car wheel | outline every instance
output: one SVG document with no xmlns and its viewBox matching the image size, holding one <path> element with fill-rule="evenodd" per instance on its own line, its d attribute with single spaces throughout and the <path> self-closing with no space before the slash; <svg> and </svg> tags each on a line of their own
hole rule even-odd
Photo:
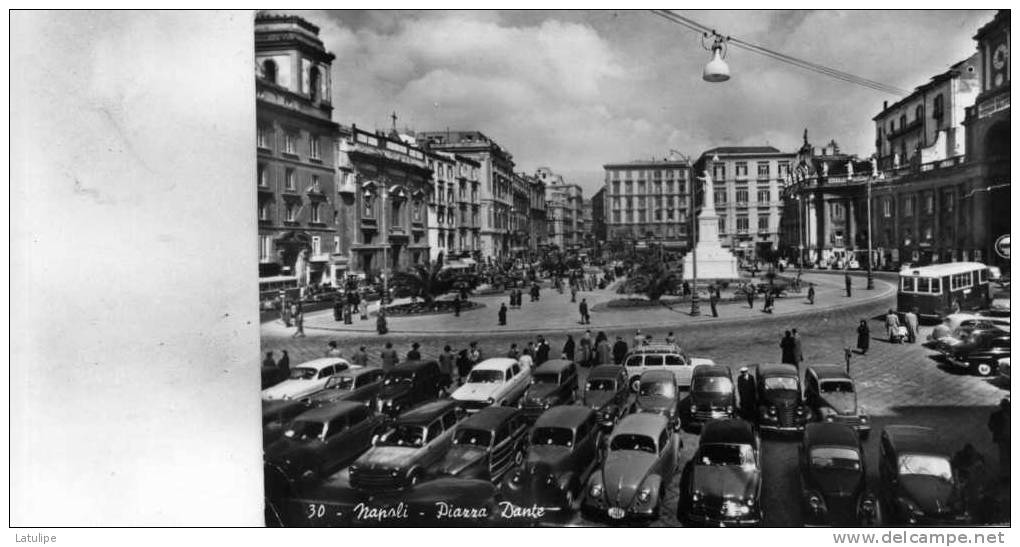
<svg viewBox="0 0 1020 547">
<path fill-rule="evenodd" d="M 630 384 L 631 390 L 635 393 L 639 391 L 640 387 L 640 379 L 639 377 L 635 377 L 631 379 Z"/>
<path fill-rule="evenodd" d="M 990 364 L 986 362 L 983 362 L 978 364 L 975 368 L 976 373 L 980 376 L 985 377 L 991 375 L 992 371 L 992 368 Z"/>
<path fill-rule="evenodd" d="M 573 508 L 575 498 L 572 490 L 569 486 L 565 494 L 564 501 L 564 509 L 568 511 Z"/>
</svg>

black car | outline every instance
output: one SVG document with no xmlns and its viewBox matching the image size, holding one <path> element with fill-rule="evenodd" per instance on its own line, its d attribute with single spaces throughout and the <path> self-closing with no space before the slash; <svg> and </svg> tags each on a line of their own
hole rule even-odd
<svg viewBox="0 0 1020 547">
<path fill-rule="evenodd" d="M 871 429 L 870 418 L 858 404 L 856 385 L 843 365 L 821 364 L 808 366 L 805 375 L 805 400 L 817 420 L 847 424 L 853 427 L 863 438 L 867 438 Z"/>
<path fill-rule="evenodd" d="M 831 422 L 817 422 L 806 425 L 803 441 L 799 449 L 801 487 L 805 519 L 808 524 L 841 526 L 876 525 L 880 520 L 877 498 L 866 490 L 866 472 L 864 455 L 857 432 L 847 424 Z"/>
<path fill-rule="evenodd" d="M 432 470 L 432 474 L 440 476 L 450 476 L 497 481 L 508 471 L 523 462 L 526 446 L 529 422 L 520 410 L 510 407 L 487 407 L 470 416 L 458 425 L 454 433 L 451 446 L 442 459 Z"/>
<path fill-rule="evenodd" d="M 758 427 L 763 430 L 777 432 L 802 432 L 807 422 L 811 420 L 812 413 L 803 400 L 799 371 L 796 366 L 788 364 L 765 364 L 757 366 L 756 381 L 758 412 Z"/>
<path fill-rule="evenodd" d="M 283 433 L 292 420 L 307 410 L 308 406 L 304 401 L 285 399 L 276 400 L 262 400 L 263 441 L 264 446 L 276 441 Z"/>
<path fill-rule="evenodd" d="M 671 429 L 679 429 L 680 423 L 678 411 L 680 397 L 676 379 L 672 371 L 652 369 L 644 372 L 639 376 L 637 392 L 630 412 L 646 412 L 664 415 L 669 420 Z"/>
<path fill-rule="evenodd" d="M 446 396 L 451 385 L 451 376 L 441 373 L 437 361 L 410 361 L 398 365 L 386 373 L 381 387 L 376 397 L 376 409 L 381 412 L 393 417 L 421 403 Z"/>
<path fill-rule="evenodd" d="M 558 406 L 548 410 L 539 417 L 531 431 L 526 459 L 521 466 L 511 471 L 501 484 L 501 492 L 504 499 L 519 507 L 543 507 L 553 510 L 567 511 L 572 508 L 596 463 L 598 449 L 602 437 L 597 415 L 594 410 L 580 406 Z"/>
<path fill-rule="evenodd" d="M 736 401 L 735 387 L 731 369 L 726 365 L 697 365 L 693 372 L 688 404 L 681 409 L 684 426 L 696 428 L 708 421 L 735 417 Z"/>
<path fill-rule="evenodd" d="M 600 425 L 604 433 L 608 433 L 614 426 L 620 417 L 627 412 L 632 391 L 629 382 L 629 375 L 625 367 L 618 365 L 600 365 L 593 368 L 586 379 L 585 386 L 581 401 L 582 405 L 595 410 L 598 414 Z"/>
<path fill-rule="evenodd" d="M 576 396 L 578 385 L 577 365 L 573 361 L 556 359 L 545 362 L 533 370 L 531 376 L 531 384 L 527 389 L 518 404 L 526 416 L 532 419 L 536 418 L 543 412 L 553 406 L 568 404 L 572 404 Z"/>
<path fill-rule="evenodd" d="M 355 401 L 375 408 L 374 401 L 383 384 L 384 373 L 380 368 L 370 367 L 360 367 L 342 371 L 328 380 L 323 389 L 308 396 L 304 400 L 308 406 L 313 407 L 327 406 L 340 401 Z"/>
<path fill-rule="evenodd" d="M 760 439 L 749 422 L 738 419 L 709 421 L 702 430 L 697 451 L 685 467 L 681 480 L 677 511 L 677 520 L 690 525 L 727 526 L 757 526 L 763 522 L 764 514 L 760 502 L 762 483 Z"/>
<path fill-rule="evenodd" d="M 954 366 L 962 368 L 980 376 L 989 376 L 998 373 L 999 360 L 1010 357 L 1010 333 L 999 329 L 973 332 L 958 344 L 952 346 L 943 352 L 947 362 Z"/>
<path fill-rule="evenodd" d="M 889 524 L 901 524 L 939 526 L 969 524 L 971 519 L 963 498 L 957 476 L 950 459 L 938 446 L 938 436 L 934 429 L 919 426 L 891 425 L 885 427 L 881 435 L 879 472 L 884 515 L 889 520 Z"/>
</svg>

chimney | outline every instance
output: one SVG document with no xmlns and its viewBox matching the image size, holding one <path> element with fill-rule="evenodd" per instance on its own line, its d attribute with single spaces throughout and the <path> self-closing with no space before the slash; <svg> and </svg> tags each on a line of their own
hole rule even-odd
<svg viewBox="0 0 1020 547">
<path fill-rule="evenodd" d="M 883 110 L 889 109 L 888 108 L 888 100 L 884 100 L 883 103 Z"/>
</svg>

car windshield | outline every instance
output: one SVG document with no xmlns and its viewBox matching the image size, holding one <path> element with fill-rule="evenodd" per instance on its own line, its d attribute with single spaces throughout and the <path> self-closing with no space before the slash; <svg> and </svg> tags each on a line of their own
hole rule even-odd
<svg viewBox="0 0 1020 547">
<path fill-rule="evenodd" d="M 657 453 L 656 449 L 655 440 L 648 436 L 636 434 L 621 434 L 613 437 L 610 446 L 610 451 L 637 451 L 646 452 L 654 454 Z"/>
<path fill-rule="evenodd" d="M 855 391 L 853 382 L 849 380 L 845 381 L 839 380 L 841 381 L 826 381 L 821 384 L 820 388 L 822 393 L 852 393 Z"/>
<path fill-rule="evenodd" d="M 768 390 L 786 390 L 797 391 L 799 390 L 797 378 L 782 376 L 774 376 L 772 377 L 768 377 L 764 379 L 764 387 Z"/>
<path fill-rule="evenodd" d="M 709 376 L 705 377 L 696 377 L 693 383 L 692 391 L 700 392 L 723 393 L 729 393 L 733 391 L 733 385 L 729 378 L 723 377 L 716 377 Z"/>
<path fill-rule="evenodd" d="M 587 381 L 587 391 L 616 391 L 616 384 L 614 380 L 608 379 L 597 379 Z"/>
<path fill-rule="evenodd" d="M 910 454 L 904 454 L 899 457 L 899 475 L 925 475 L 938 477 L 947 481 L 952 481 L 952 470 L 950 462 L 947 458 L 940 456 L 932 455 Z"/>
<path fill-rule="evenodd" d="M 555 427 L 538 427 L 533 430 L 531 437 L 531 441 L 533 445 L 553 445 L 570 447 L 573 443 L 573 433 L 570 429 Z"/>
<path fill-rule="evenodd" d="M 384 380 L 384 385 L 391 385 L 401 383 L 412 383 L 414 378 L 413 372 L 399 372 L 391 371 Z"/>
<path fill-rule="evenodd" d="M 334 377 L 327 382 L 326 389 L 334 389 L 344 391 L 348 391 L 354 388 L 354 377 Z"/>
<path fill-rule="evenodd" d="M 324 425 L 322 422 L 310 421 L 296 421 L 289 430 L 284 433 L 285 436 L 301 440 L 305 440 L 317 438 L 323 433 Z"/>
<path fill-rule="evenodd" d="M 672 383 L 660 382 L 645 382 L 640 385 L 639 392 L 640 396 L 658 396 L 670 398 L 675 397 L 676 392 L 675 387 Z"/>
<path fill-rule="evenodd" d="M 819 468 L 834 469 L 861 470 L 860 454 L 854 449 L 842 447 L 827 447 L 826 446 L 813 448 L 810 452 L 811 465 Z"/>
<path fill-rule="evenodd" d="M 318 371 L 316 369 L 308 367 L 298 367 L 291 369 L 289 378 L 293 380 L 307 380 L 312 379 L 316 376 Z"/>
<path fill-rule="evenodd" d="M 468 445 L 482 447 L 488 447 L 492 439 L 492 431 L 468 428 L 458 428 L 454 435 L 453 444 L 458 445 Z"/>
<path fill-rule="evenodd" d="M 557 374 L 553 373 L 542 373 L 533 375 L 532 379 L 532 383 L 537 384 L 541 383 L 544 384 L 559 384 L 559 378 Z"/>
<path fill-rule="evenodd" d="M 700 465 L 745 466 L 754 466 L 754 461 L 753 451 L 750 445 L 736 444 L 713 444 L 703 445 L 699 450 L 697 461 Z"/>
<path fill-rule="evenodd" d="M 637 367 L 642 366 L 643 362 L 643 356 L 638 355 L 627 358 L 625 365 L 629 367 Z"/>
<path fill-rule="evenodd" d="M 470 372 L 467 382 L 471 383 L 497 383 L 503 381 L 503 372 L 498 370 L 475 370 Z"/>
<path fill-rule="evenodd" d="M 389 429 L 378 438 L 375 443 L 378 446 L 422 447 L 426 431 L 424 427 L 417 425 L 413 425 L 399 424 Z"/>
</svg>

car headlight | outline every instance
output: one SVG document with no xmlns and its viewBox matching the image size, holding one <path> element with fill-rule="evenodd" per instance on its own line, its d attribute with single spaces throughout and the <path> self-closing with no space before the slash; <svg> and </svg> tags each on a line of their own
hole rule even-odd
<svg viewBox="0 0 1020 547">
<path fill-rule="evenodd" d="M 732 414 L 734 410 L 734 407 L 731 405 L 727 405 L 725 410 L 727 414 Z"/>
<path fill-rule="evenodd" d="M 518 469 L 518 471 L 514 471 L 513 475 L 511 477 L 511 482 L 516 484 L 521 482 L 522 478 L 521 473 Z"/>
<path fill-rule="evenodd" d="M 799 416 L 803 416 L 805 413 L 805 411 L 803 407 L 802 406 L 798 406 L 796 409 L 796 414 Z"/>
<path fill-rule="evenodd" d="M 867 423 L 868 421 L 868 416 L 864 415 L 861 415 L 860 418 L 860 422 L 863 423 Z"/>
<path fill-rule="evenodd" d="M 691 413 L 695 413 L 697 411 L 697 407 L 695 404 L 691 404 L 690 407 L 690 411 Z"/>
<path fill-rule="evenodd" d="M 695 491 L 691 496 L 691 500 L 694 502 L 698 502 L 702 500 L 702 496 L 701 492 L 697 491 Z"/>
<path fill-rule="evenodd" d="M 825 512 L 826 508 L 825 502 L 823 498 L 818 494 L 814 492 L 810 492 L 807 497 L 807 501 L 808 505 L 812 512 L 817 513 L 821 513 Z"/>
<path fill-rule="evenodd" d="M 777 409 L 775 406 L 771 406 L 770 408 L 769 406 L 768 413 L 769 415 L 774 416 L 777 414 Z"/>
<path fill-rule="evenodd" d="M 651 490 L 647 488 L 644 488 L 638 492 L 637 498 L 638 502 L 643 503 L 648 502 L 651 497 Z"/>
<path fill-rule="evenodd" d="M 836 419 L 835 418 L 833 414 L 828 414 L 825 416 L 825 420 L 828 422 L 832 422 Z"/>
<path fill-rule="evenodd" d="M 486 401 L 490 405 L 495 403 L 495 399 L 493 397 L 489 397 Z"/>
<path fill-rule="evenodd" d="M 596 498 L 600 497 L 603 493 L 604 490 L 602 484 L 598 483 L 592 485 L 589 493 L 591 497 Z"/>
</svg>

